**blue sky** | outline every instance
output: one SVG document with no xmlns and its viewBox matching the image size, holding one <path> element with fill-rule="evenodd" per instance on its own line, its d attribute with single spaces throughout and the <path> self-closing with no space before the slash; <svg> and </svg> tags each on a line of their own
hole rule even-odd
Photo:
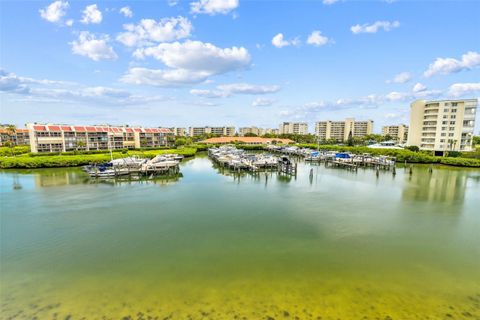
<svg viewBox="0 0 480 320">
<path fill-rule="evenodd" d="M 28 122 L 44 122 L 90 124 L 104 123 L 155 126 L 222 125 L 276 127 L 283 121 L 308 121 L 312 132 L 314 121 L 351 117 L 374 120 L 376 133 L 385 124 L 408 123 L 409 103 L 415 99 L 476 98 L 480 95 L 480 1 L 350 1 L 346 0 L 272 1 L 219 0 L 161 1 L 59 1 L 1 1 L 0 100 L 1 123 L 13 123 L 20 126 Z"/>
</svg>

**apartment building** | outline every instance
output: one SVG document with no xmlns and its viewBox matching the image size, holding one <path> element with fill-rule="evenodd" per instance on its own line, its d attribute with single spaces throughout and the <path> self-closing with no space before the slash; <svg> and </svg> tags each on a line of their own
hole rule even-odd
<svg viewBox="0 0 480 320">
<path fill-rule="evenodd" d="M 283 122 L 279 127 L 279 134 L 295 134 L 304 135 L 308 134 L 308 124 L 305 122 Z"/>
<path fill-rule="evenodd" d="M 27 129 L 21 128 L 17 128 L 13 130 L 13 132 L 9 130 L 5 127 L 0 127 L 0 146 L 4 146 L 7 142 L 11 142 L 13 146 L 24 145 L 28 145 L 29 143 L 29 133 Z"/>
<path fill-rule="evenodd" d="M 343 121 L 333 121 L 329 120 L 316 122 L 315 127 L 315 135 L 321 140 L 328 140 L 332 139 L 340 142 L 348 140 L 351 132 L 352 137 L 363 137 L 366 135 L 372 134 L 373 130 L 373 120 L 361 121 L 357 121 L 353 118 L 348 118 Z"/>
<path fill-rule="evenodd" d="M 389 136 L 396 141 L 401 144 L 405 144 L 407 142 L 408 134 L 408 126 L 407 126 L 403 124 L 398 124 L 400 125 L 395 125 L 383 126 L 382 129 L 382 135 L 385 136 Z"/>
<path fill-rule="evenodd" d="M 180 127 L 172 127 L 174 128 L 170 128 L 176 137 L 177 136 L 181 136 L 183 137 L 187 135 L 187 131 L 186 128 Z"/>
<path fill-rule="evenodd" d="M 29 142 L 32 152 L 62 152 L 78 150 L 103 150 L 160 147 L 167 146 L 169 142 L 168 136 L 173 137 L 174 133 L 168 128 L 117 127 L 105 125 L 103 126 L 80 126 L 60 125 L 46 124 L 48 125 L 34 124 L 27 124 L 27 128 L 29 133 Z"/>
<path fill-rule="evenodd" d="M 423 150 L 433 151 L 440 156 L 446 151 L 471 151 L 475 124 L 476 110 L 478 103 L 478 99 L 468 99 L 466 100 L 447 100 L 431 101 L 419 100 L 415 101 L 411 104 L 410 117 L 410 123 L 408 135 L 407 145 L 412 146 L 417 146 Z"/>
<path fill-rule="evenodd" d="M 235 127 L 229 127 L 225 126 L 221 127 L 211 127 L 205 126 L 207 127 L 189 127 L 189 136 L 193 137 L 208 134 L 215 134 L 221 136 L 234 136 L 235 134 Z"/>
</svg>

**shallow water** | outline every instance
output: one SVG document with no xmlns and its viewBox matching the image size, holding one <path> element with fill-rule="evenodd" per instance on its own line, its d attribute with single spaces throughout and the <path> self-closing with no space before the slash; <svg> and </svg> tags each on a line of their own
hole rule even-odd
<svg viewBox="0 0 480 320">
<path fill-rule="evenodd" d="M 49 169 L 0 172 L 1 191 L 0 314 L 3 319 L 387 319 L 480 319 L 480 171 L 436 166 L 430 174 L 427 166 L 415 166 L 412 175 L 400 167 L 395 177 L 383 171 L 377 179 L 372 169 L 353 172 L 300 163 L 297 178 L 278 177 L 275 173 L 238 177 L 216 169 L 207 157 L 199 157 L 182 163 L 183 178 L 144 182 L 93 183 L 80 169 Z M 313 178 L 308 176 L 313 167 Z"/>
</svg>

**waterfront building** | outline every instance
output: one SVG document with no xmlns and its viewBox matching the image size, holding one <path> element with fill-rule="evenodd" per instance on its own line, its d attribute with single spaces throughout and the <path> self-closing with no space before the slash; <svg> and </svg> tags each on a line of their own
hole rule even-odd
<svg viewBox="0 0 480 320">
<path fill-rule="evenodd" d="M 266 129 L 260 128 L 253 126 L 251 127 L 243 127 L 239 128 L 239 135 L 241 136 L 245 136 L 245 134 L 254 134 L 258 136 L 261 136 L 265 134 L 266 133 Z"/>
<path fill-rule="evenodd" d="M 23 128 L 16 128 L 12 131 L 8 130 L 7 127 L 0 127 L 0 146 L 3 146 L 8 142 L 15 146 L 24 145 L 29 145 L 29 133 L 27 129 Z"/>
<path fill-rule="evenodd" d="M 410 117 L 410 123 L 408 135 L 407 145 L 412 146 L 416 146 L 423 150 L 433 151 L 439 155 L 443 155 L 445 151 L 471 151 L 475 125 L 476 109 L 478 103 L 478 99 L 469 99 L 465 100 L 447 100 L 431 101 L 419 100 L 415 101 L 411 104 Z"/>
<path fill-rule="evenodd" d="M 234 136 L 235 134 L 235 127 L 224 126 L 222 127 L 211 127 L 207 126 L 205 127 L 189 127 L 189 136 L 193 137 L 208 134 L 214 134 L 222 136 Z"/>
<path fill-rule="evenodd" d="M 199 142 L 201 143 L 210 144 L 225 144 L 238 143 L 252 145 L 277 144 L 287 144 L 294 143 L 294 141 L 287 139 L 273 138 L 251 137 L 216 137 L 214 138 L 210 138 Z"/>
<path fill-rule="evenodd" d="M 39 124 L 27 124 L 27 128 L 29 133 L 29 142 L 32 152 L 62 152 L 78 150 L 85 150 L 83 151 L 96 150 L 128 149 L 137 148 L 150 148 L 168 146 L 169 142 L 168 137 L 174 135 L 173 131 L 167 128 L 120 127 L 104 125 L 100 126 L 67 125 Z"/>
<path fill-rule="evenodd" d="M 357 121 L 353 118 L 348 118 L 343 121 L 333 121 L 329 120 L 325 121 L 320 121 L 315 123 L 315 134 L 319 139 L 323 141 L 333 139 L 339 142 L 347 141 L 351 133 L 351 137 L 363 137 L 367 135 L 372 134 L 373 130 L 373 120 Z"/>
<path fill-rule="evenodd" d="M 385 136 L 389 136 L 396 141 L 401 144 L 405 144 L 407 142 L 408 134 L 408 126 L 407 126 L 403 124 L 398 124 L 400 125 L 395 125 L 383 126 L 382 129 L 382 135 Z"/>
<path fill-rule="evenodd" d="M 265 130 L 265 134 L 279 135 L 280 134 L 280 130 L 275 128 L 268 128 L 266 129 Z"/>
<path fill-rule="evenodd" d="M 293 134 L 304 135 L 308 134 L 308 124 L 305 122 L 283 122 L 279 127 L 279 134 Z"/>
<path fill-rule="evenodd" d="M 183 137 L 187 135 L 187 131 L 186 128 L 180 127 L 173 127 L 175 128 L 171 128 L 171 129 L 173 132 L 175 136 L 181 136 Z"/>
</svg>

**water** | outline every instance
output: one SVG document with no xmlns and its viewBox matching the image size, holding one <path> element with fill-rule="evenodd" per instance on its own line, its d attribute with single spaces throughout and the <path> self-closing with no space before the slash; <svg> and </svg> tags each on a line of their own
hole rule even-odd
<svg viewBox="0 0 480 320">
<path fill-rule="evenodd" d="M 476 319 L 480 317 L 480 171 L 436 166 L 430 175 L 427 166 L 415 166 L 412 175 L 400 168 L 394 178 L 391 173 L 383 173 L 377 178 L 371 168 L 354 172 L 300 164 L 297 178 L 278 177 L 274 174 L 237 177 L 219 172 L 206 157 L 198 157 L 181 164 L 182 177 L 178 180 L 120 183 L 94 183 L 78 168 L 1 172 L 1 267 L 0 298 L 2 319 L 148 319 Z M 311 167 L 314 171 L 313 178 L 308 177 Z"/>
</svg>

